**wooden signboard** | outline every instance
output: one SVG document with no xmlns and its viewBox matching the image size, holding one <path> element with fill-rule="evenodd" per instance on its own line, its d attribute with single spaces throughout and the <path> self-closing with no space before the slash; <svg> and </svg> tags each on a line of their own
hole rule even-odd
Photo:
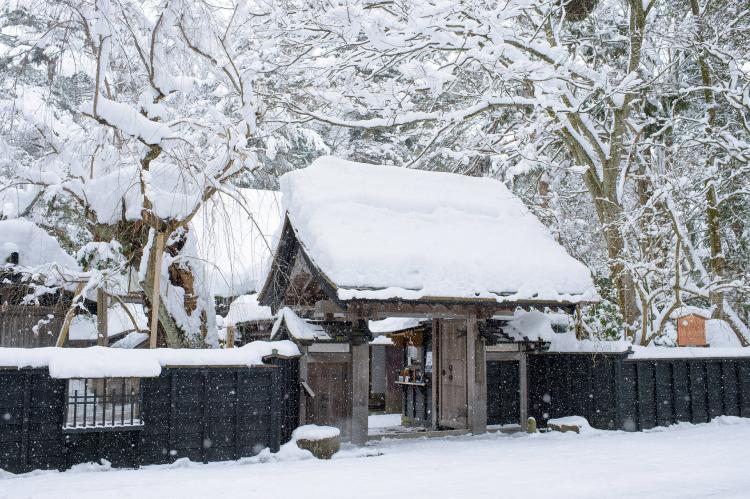
<svg viewBox="0 0 750 499">
<path fill-rule="evenodd" d="M 702 347 L 707 345 L 706 340 L 706 319 L 695 314 L 691 314 L 677 318 L 678 332 L 678 346 L 683 347 L 687 347 L 698 346 Z"/>
</svg>

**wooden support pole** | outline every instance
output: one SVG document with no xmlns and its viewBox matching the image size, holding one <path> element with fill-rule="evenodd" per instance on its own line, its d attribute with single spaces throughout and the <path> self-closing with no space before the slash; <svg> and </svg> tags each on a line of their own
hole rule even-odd
<svg viewBox="0 0 750 499">
<path fill-rule="evenodd" d="M 108 346 L 109 342 L 108 333 L 108 311 L 109 301 L 107 293 L 102 287 L 97 290 L 97 345 L 102 346 Z"/>
<path fill-rule="evenodd" d="M 73 304 L 67 311 L 63 321 L 63 324 L 59 335 L 56 342 L 56 347 L 63 347 L 67 339 L 71 322 L 75 314 L 75 307 Z M 74 296 L 74 300 L 80 295 L 83 290 L 85 283 L 81 282 L 77 285 Z"/>
<path fill-rule="evenodd" d="M 368 407 L 369 395 L 369 345 L 366 341 L 361 343 L 351 345 L 352 369 L 352 407 L 351 442 L 356 445 L 366 445 L 368 437 L 368 419 L 369 411 Z"/>
<path fill-rule="evenodd" d="M 441 368 L 442 370 L 441 355 L 440 333 L 441 321 L 438 319 L 432 319 L 432 362 L 431 405 L 432 403 L 430 420 L 432 429 L 436 430 L 439 425 L 439 394 L 441 379 Z"/>
<path fill-rule="evenodd" d="M 159 231 L 156 235 L 154 243 L 153 279 L 153 290 L 151 304 L 150 339 L 149 348 L 154 349 L 157 345 L 157 340 L 158 322 L 160 302 L 160 288 L 161 268 L 165 239 L 165 234 Z"/>
<path fill-rule="evenodd" d="M 226 329 L 226 348 L 234 348 L 235 344 L 235 326 L 233 325 L 228 325 Z"/>
<path fill-rule="evenodd" d="M 476 315 L 467 319 L 466 349 L 467 355 L 466 363 L 467 369 L 467 405 L 468 429 L 474 434 L 486 433 L 487 417 L 487 398 L 485 353 L 484 340 L 479 335 Z"/>
<path fill-rule="evenodd" d="M 518 370 L 519 380 L 519 422 L 523 431 L 528 431 L 528 413 L 527 374 L 527 352 L 521 351 L 519 358 L 519 366 Z"/>
<path fill-rule="evenodd" d="M 299 380 L 300 384 L 303 382 L 307 383 L 309 370 L 308 361 L 308 346 L 300 346 L 299 371 Z M 306 408 L 308 395 L 304 389 L 299 389 L 299 419 L 298 424 L 301 426 L 306 424 Z"/>
</svg>

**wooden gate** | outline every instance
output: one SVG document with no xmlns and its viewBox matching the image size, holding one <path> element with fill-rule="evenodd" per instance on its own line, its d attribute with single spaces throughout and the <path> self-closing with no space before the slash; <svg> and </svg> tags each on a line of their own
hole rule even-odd
<svg viewBox="0 0 750 499">
<path fill-rule="evenodd" d="M 466 362 L 467 355 L 466 348 L 466 338 L 467 330 L 465 321 L 453 320 L 444 320 L 440 322 L 439 332 L 440 336 L 439 347 L 440 352 L 439 419 L 439 424 L 444 427 L 462 429 L 468 426 Z"/>
<path fill-rule="evenodd" d="M 307 382 L 316 395 L 312 397 L 306 397 L 306 424 L 330 425 L 340 428 L 343 434 L 349 434 L 348 423 L 351 419 L 351 403 L 352 393 L 350 372 L 352 365 L 348 362 L 330 362 L 309 362 L 308 367 Z"/>
</svg>

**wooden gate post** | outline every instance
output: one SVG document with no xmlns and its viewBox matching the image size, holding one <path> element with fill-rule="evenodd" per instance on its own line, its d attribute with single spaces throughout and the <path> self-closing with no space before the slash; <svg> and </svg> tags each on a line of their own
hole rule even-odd
<svg viewBox="0 0 750 499">
<path fill-rule="evenodd" d="M 300 353 L 299 364 L 299 380 L 300 386 L 303 382 L 308 384 L 308 375 L 309 371 L 308 362 L 308 346 L 299 346 Z M 307 399 L 309 395 L 305 389 L 300 389 L 299 392 L 298 422 L 299 426 L 305 425 L 307 420 Z"/>
<path fill-rule="evenodd" d="M 369 395 L 369 343 L 365 341 L 360 343 L 351 345 L 351 353 L 352 361 L 351 365 L 352 373 L 352 407 L 351 442 L 356 445 L 366 445 L 368 437 L 368 416 L 369 411 L 368 407 Z"/>
<path fill-rule="evenodd" d="M 519 421 L 521 428 L 524 432 L 528 430 L 528 404 L 527 381 L 527 354 L 525 351 L 521 351 L 519 357 L 518 371 L 519 381 Z"/>
<path fill-rule="evenodd" d="M 467 318 L 466 351 L 466 364 L 467 406 L 468 426 L 473 434 L 485 433 L 487 424 L 487 392 L 485 347 L 483 338 L 479 336 L 478 325 L 476 316 Z"/>
</svg>

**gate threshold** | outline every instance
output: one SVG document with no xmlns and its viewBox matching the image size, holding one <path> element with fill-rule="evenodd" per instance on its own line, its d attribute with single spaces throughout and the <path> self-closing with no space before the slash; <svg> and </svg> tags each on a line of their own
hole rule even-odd
<svg viewBox="0 0 750 499">
<path fill-rule="evenodd" d="M 456 436 L 470 435 L 471 431 L 467 429 L 455 429 L 453 430 L 438 430 L 410 431 L 396 432 L 368 435 L 368 441 L 378 441 L 386 439 L 406 439 L 429 438 L 438 438 Z M 523 431 L 519 425 L 488 425 L 487 429 L 487 433 L 515 433 Z"/>
</svg>

